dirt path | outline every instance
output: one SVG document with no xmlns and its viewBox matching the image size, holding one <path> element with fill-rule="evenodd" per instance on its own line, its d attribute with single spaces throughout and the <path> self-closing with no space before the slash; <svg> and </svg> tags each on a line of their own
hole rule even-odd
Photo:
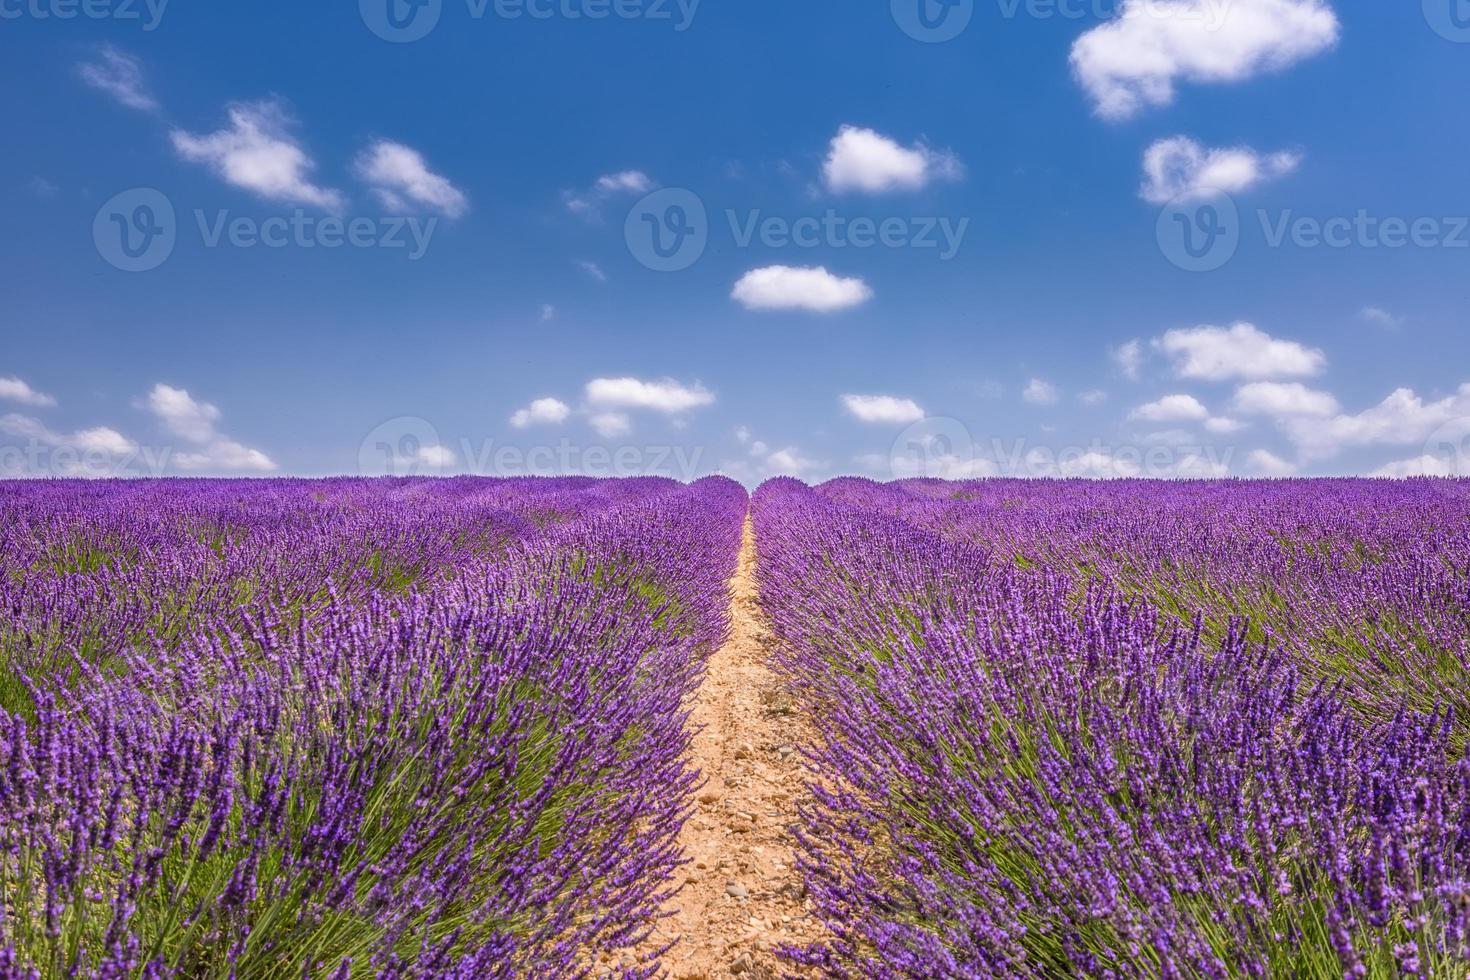
<svg viewBox="0 0 1470 980">
<path fill-rule="evenodd" d="M 754 531 L 748 519 L 737 572 L 732 583 L 732 630 L 728 642 L 714 654 L 693 710 L 692 724 L 701 728 L 694 738 L 692 762 L 709 780 L 698 795 L 697 814 L 685 825 L 681 842 L 692 863 L 683 870 L 684 888 L 670 905 L 677 913 L 664 921 L 654 939 L 656 945 L 679 936 L 680 942 L 663 958 L 669 976 L 675 980 L 731 977 L 766 978 L 794 972 L 770 953 L 773 946 L 812 941 L 822 928 L 812 917 L 795 864 L 794 843 L 787 829 L 796 819 L 796 806 L 804 792 L 802 759 L 796 749 L 804 733 L 766 660 L 771 640 L 758 606 Z"/>
</svg>

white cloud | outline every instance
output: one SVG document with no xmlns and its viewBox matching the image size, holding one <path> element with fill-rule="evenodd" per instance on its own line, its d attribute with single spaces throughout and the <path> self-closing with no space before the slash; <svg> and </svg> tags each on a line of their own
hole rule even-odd
<svg viewBox="0 0 1470 980">
<path fill-rule="evenodd" d="M 1103 404 L 1107 401 L 1109 396 L 1105 391 L 1098 389 L 1092 389 L 1079 393 L 1078 398 L 1084 405 L 1095 407 Z"/>
<path fill-rule="evenodd" d="M 1221 192 L 1232 193 L 1243 192 L 1261 183 L 1294 172 L 1302 160 L 1298 154 L 1285 152 L 1263 155 L 1249 147 L 1207 148 L 1189 137 L 1178 136 L 1154 142 L 1145 153 L 1143 165 L 1146 180 L 1139 192 L 1144 200 L 1157 204 L 1165 204 L 1178 198 L 1198 198 Z"/>
<path fill-rule="evenodd" d="M 752 440 L 752 434 L 748 427 L 744 426 L 739 426 L 735 431 L 735 439 L 742 445 L 746 445 Z"/>
<path fill-rule="evenodd" d="M 921 142 L 907 148 L 871 129 L 845 125 L 833 139 L 824 166 L 824 179 L 827 190 L 835 192 L 857 191 L 871 193 L 920 189 L 937 179 L 957 179 L 963 172 L 957 159 L 950 153 L 933 151 Z"/>
<path fill-rule="evenodd" d="M 1227 435 L 1238 433 L 1247 427 L 1243 422 L 1227 417 L 1214 417 L 1209 419 L 1204 423 L 1206 430 L 1214 434 Z"/>
<path fill-rule="evenodd" d="M 548 322 L 555 319 L 557 312 L 556 307 L 551 304 L 543 304 L 541 311 L 540 318 L 542 322 Z"/>
<path fill-rule="evenodd" d="M 1339 412 L 1339 406 L 1335 398 L 1329 393 L 1309 388 L 1299 383 L 1263 382 L 1254 382 L 1238 387 L 1234 400 L 1235 410 L 1245 414 L 1269 416 L 1275 418 L 1294 416 L 1326 417 Z"/>
<path fill-rule="evenodd" d="M 456 453 L 452 450 L 441 445 L 420 446 L 415 461 L 434 468 L 446 468 L 454 465 L 458 462 Z"/>
<path fill-rule="evenodd" d="M 1247 458 L 1247 463 L 1255 474 L 1271 477 L 1282 477 L 1292 475 L 1296 472 L 1296 466 L 1267 450 L 1258 449 L 1251 452 Z"/>
<path fill-rule="evenodd" d="M 874 295 L 871 289 L 861 278 L 843 278 L 833 275 L 824 267 L 802 268 L 777 265 L 753 270 L 739 280 L 732 291 L 731 298 L 751 310 L 803 310 L 820 313 L 829 313 L 849 309 L 866 303 Z"/>
<path fill-rule="evenodd" d="M 0 377 L 0 400 L 6 400 L 33 407 L 53 407 L 57 404 L 56 399 L 49 395 L 35 390 L 22 379 L 15 377 Z"/>
<path fill-rule="evenodd" d="M 632 429 L 631 420 L 627 414 L 619 412 L 602 412 L 593 414 L 590 419 L 590 423 L 595 431 L 600 435 L 606 438 L 612 438 L 627 435 Z"/>
<path fill-rule="evenodd" d="M 1140 376 L 1144 355 L 1144 350 L 1141 341 L 1135 339 L 1129 341 L 1110 351 L 1110 357 L 1123 375 L 1130 380 L 1137 380 Z"/>
<path fill-rule="evenodd" d="M 1209 413 L 1205 406 L 1192 396 L 1185 394 L 1177 394 L 1164 397 L 1156 401 L 1140 406 L 1132 411 L 1130 418 L 1137 420 L 1161 423 L 1191 421 L 1202 421 L 1209 418 Z"/>
<path fill-rule="evenodd" d="M 773 452 L 766 456 L 766 463 L 769 469 L 777 474 L 798 476 L 812 469 L 816 464 L 813 460 L 806 458 L 796 447 L 788 447 Z"/>
<path fill-rule="evenodd" d="M 1339 38 L 1340 24 L 1327 0 L 1124 0 L 1120 16 L 1083 34 L 1073 45 L 1070 60 L 1075 77 L 1088 93 L 1098 114 L 1107 119 L 1126 119 L 1149 107 L 1172 104 L 1178 83 L 1224 83 L 1244 81 L 1262 73 L 1278 71 L 1332 48 Z"/>
<path fill-rule="evenodd" d="M 1023 399 L 1028 403 L 1035 405 L 1053 405 L 1059 400 L 1059 392 L 1055 385 L 1041 379 L 1034 378 L 1029 381 L 1022 394 Z"/>
<path fill-rule="evenodd" d="M 358 178 L 370 185 L 374 193 L 387 209 L 406 212 L 412 203 L 438 212 L 449 218 L 459 218 L 468 208 L 468 198 L 446 178 L 432 172 L 421 153 L 403 144 L 381 139 L 359 155 L 354 168 Z"/>
<path fill-rule="evenodd" d="M 1327 360 L 1324 353 L 1295 342 L 1273 338 L 1249 323 L 1239 322 L 1228 328 L 1209 326 L 1171 330 L 1155 342 L 1155 346 L 1171 358 L 1176 375 L 1183 378 L 1217 381 L 1236 378 L 1251 379 L 1312 376 L 1321 373 Z"/>
<path fill-rule="evenodd" d="M 1455 394 L 1434 402 L 1427 402 L 1411 389 L 1399 388 L 1377 405 L 1357 414 L 1336 414 L 1329 417 L 1292 416 L 1280 419 L 1281 428 L 1307 457 L 1324 458 L 1351 447 L 1425 444 L 1437 436 L 1456 443 L 1470 436 L 1470 384 L 1464 384 Z"/>
<path fill-rule="evenodd" d="M 874 453 L 859 455 L 855 460 L 860 466 L 884 479 L 936 478 L 946 480 L 965 480 L 989 478 L 1000 475 L 1000 469 L 993 460 L 963 455 L 945 451 L 936 444 L 927 445 L 923 454 L 898 453 L 887 455 Z"/>
<path fill-rule="evenodd" d="M 563 423 L 571 414 L 571 407 L 556 398 L 547 398 L 535 399 L 528 407 L 515 411 L 510 420 L 510 424 L 517 429 L 524 429 L 536 424 L 546 424 L 553 425 Z"/>
<path fill-rule="evenodd" d="M 1388 463 L 1372 472 L 1371 476 L 1401 479 L 1413 477 L 1463 477 L 1467 475 L 1455 459 L 1427 454 L 1416 458 Z"/>
<path fill-rule="evenodd" d="M 1380 307 L 1370 306 L 1361 310 L 1359 315 L 1361 319 L 1373 325 L 1386 330 L 1397 331 L 1403 326 L 1402 318 Z"/>
<path fill-rule="evenodd" d="M 245 446 L 218 431 L 217 426 L 221 414 L 217 406 L 194 399 L 188 391 L 159 383 L 151 390 L 146 403 L 147 407 L 174 436 L 202 447 L 199 451 L 176 454 L 173 459 L 181 468 L 192 469 L 271 471 L 277 468 L 275 464 L 265 453 Z"/>
<path fill-rule="evenodd" d="M 604 270 L 596 263 L 588 260 L 580 260 L 577 264 L 584 272 L 597 281 L 604 283 L 608 281 L 608 277 Z"/>
<path fill-rule="evenodd" d="M 1034 449 L 1022 459 L 1023 472 L 1017 475 L 1035 478 L 1074 478 L 1107 479 L 1134 478 L 1142 475 L 1142 467 L 1137 460 L 1124 456 L 1117 456 L 1105 450 L 1093 450 L 1081 453 L 1064 454 L 1060 459 L 1047 450 Z"/>
<path fill-rule="evenodd" d="M 264 101 L 253 103 L 237 103 L 228 108 L 230 127 L 207 135 L 198 136 L 176 129 L 170 135 L 175 149 L 184 159 L 210 166 L 221 179 L 267 200 L 314 206 L 332 212 L 342 211 L 345 201 L 340 192 L 318 186 L 310 179 L 317 165 L 290 133 L 296 124 L 278 101 Z"/>
<path fill-rule="evenodd" d="M 27 440 L 38 446 L 55 451 L 41 470 L 18 468 L 8 460 L 0 460 L 0 476 L 42 476 L 49 475 L 76 477 L 120 475 L 126 459 L 139 451 L 137 444 L 113 429 L 104 427 L 91 428 L 67 434 L 55 432 L 36 418 L 12 413 L 0 416 L 0 433 Z"/>
<path fill-rule="evenodd" d="M 652 180 L 642 171 L 634 170 L 629 170 L 600 177 L 595 184 L 595 189 L 608 194 L 621 193 L 639 194 L 646 193 L 652 189 L 654 185 Z"/>
<path fill-rule="evenodd" d="M 567 191 L 562 195 L 568 209 L 574 213 L 589 217 L 595 216 L 600 204 L 611 197 L 623 194 L 646 194 L 658 185 L 645 173 L 637 169 L 602 175 L 595 181 L 590 190 L 583 192 Z"/>
<path fill-rule="evenodd" d="M 142 64 L 139 59 L 110 45 L 102 45 L 96 50 L 96 59 L 79 63 L 76 67 L 79 77 L 88 85 L 107 94 L 125 107 L 148 112 L 156 111 L 159 107 L 157 100 L 148 92 L 143 76 Z"/>
<path fill-rule="evenodd" d="M 856 418 L 866 423 L 906 424 L 919 421 L 926 417 L 924 410 L 913 400 L 884 395 L 866 395 L 849 394 L 841 396 L 841 401 L 848 412 Z"/>
<path fill-rule="evenodd" d="M 643 409 L 673 415 L 714 404 L 715 396 L 700 385 L 687 386 L 673 380 L 645 381 L 630 377 L 594 379 L 586 385 L 586 396 L 589 404 L 600 409 Z"/>
</svg>

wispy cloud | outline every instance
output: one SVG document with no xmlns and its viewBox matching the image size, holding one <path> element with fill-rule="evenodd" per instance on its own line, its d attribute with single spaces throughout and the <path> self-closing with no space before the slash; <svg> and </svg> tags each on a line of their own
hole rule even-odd
<svg viewBox="0 0 1470 980">
<path fill-rule="evenodd" d="M 360 154 L 355 164 L 355 171 L 358 177 L 370 186 L 374 194 L 386 208 L 397 211 L 407 211 L 411 204 L 430 209 L 450 218 L 459 218 L 468 210 L 468 197 L 446 178 L 431 171 L 423 155 L 412 148 L 396 142 L 381 139 Z"/>
<path fill-rule="evenodd" d="M 158 110 L 159 104 L 149 91 L 143 76 L 142 62 L 137 58 L 111 45 L 104 44 L 98 47 L 93 57 L 77 64 L 76 70 L 82 81 L 91 87 L 105 93 L 123 106 L 140 111 L 153 112 Z"/>
<path fill-rule="evenodd" d="M 223 180 L 267 200 L 314 206 L 330 212 L 340 212 L 346 201 L 339 191 L 319 186 L 311 179 L 317 165 L 292 134 L 297 124 L 278 101 L 233 104 L 228 110 L 229 126 L 210 134 L 196 135 L 174 129 L 171 138 L 176 151 L 186 160 L 207 165 Z"/>
</svg>

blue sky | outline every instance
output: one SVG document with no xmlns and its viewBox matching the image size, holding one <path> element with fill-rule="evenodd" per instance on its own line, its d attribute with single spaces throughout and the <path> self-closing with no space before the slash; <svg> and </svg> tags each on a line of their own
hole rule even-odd
<svg viewBox="0 0 1470 980">
<path fill-rule="evenodd" d="M 1217 475 L 1470 473 L 1469 188 L 1462 94 L 1470 81 L 1470 11 L 1462 0 L 964 0 L 948 10 L 934 0 L 618 0 L 440 0 L 420 10 L 392 0 L 411 40 L 389 25 L 387 2 L 218 4 L 112 0 L 0 0 L 0 99 L 9 136 L 0 176 L 8 217 L 0 241 L 0 472 L 43 473 L 319 474 L 370 472 L 724 472 L 750 482 L 771 475 Z M 653 228 L 678 251 L 664 260 L 652 249 Z"/>
</svg>

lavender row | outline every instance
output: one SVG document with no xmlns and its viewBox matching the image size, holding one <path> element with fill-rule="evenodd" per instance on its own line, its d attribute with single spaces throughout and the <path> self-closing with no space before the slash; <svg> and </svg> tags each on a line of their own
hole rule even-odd
<svg viewBox="0 0 1470 980">
<path fill-rule="evenodd" d="M 712 479 L 687 488 L 669 482 L 505 481 L 42 485 L 4 488 L 9 521 L 2 551 L 8 601 L 18 610 L 3 648 L 16 669 L 0 728 L 0 976 L 194 977 L 359 976 L 563 977 L 585 975 L 600 952 L 632 946 L 651 930 L 679 861 L 676 840 L 695 775 L 686 768 L 685 700 L 699 679 L 704 652 L 721 639 L 747 495 L 733 482 Z M 653 961 L 626 969 L 627 977 L 654 975 Z"/>
<path fill-rule="evenodd" d="M 779 667 L 817 725 L 815 800 L 802 814 L 803 871 L 833 938 L 791 955 L 836 977 L 1462 977 L 1470 975 L 1470 768 L 1457 744 L 1454 713 L 1381 694 L 1382 719 L 1361 712 L 1345 685 L 1324 680 L 1320 666 L 1236 619 L 1215 631 L 1082 565 L 1105 544 L 1150 540 L 1141 512 L 1180 534 L 1198 519 L 1198 496 L 1230 515 L 1259 506 L 1261 493 L 1306 495 L 1296 514 L 1312 511 L 1313 485 L 1101 488 L 1094 485 L 878 486 L 848 480 L 813 491 L 794 481 L 775 481 L 755 495 L 762 600 L 783 647 Z M 1341 533 L 1388 547 L 1429 539 L 1463 570 L 1463 503 L 1383 486 L 1362 488 L 1365 498 L 1415 517 L 1377 519 L 1367 510 Z M 988 494 L 997 527 L 987 532 L 971 507 L 974 493 Z M 1111 504 L 1125 531 L 1101 517 L 1069 523 L 1068 514 Z M 1018 551 L 1019 527 L 1031 527 L 1049 547 Z M 1191 554 L 1210 572 L 1205 554 L 1217 545 L 1205 531 Z M 1253 529 L 1226 516 L 1217 527 L 1239 540 Z M 1464 594 L 1395 598 L 1403 609 Z M 1351 488 L 1323 486 L 1318 500 L 1352 495 Z M 1301 540 L 1302 527 L 1280 526 L 1283 538 Z M 1249 568 L 1224 570 L 1244 582 Z"/>
<path fill-rule="evenodd" d="M 827 498 L 894 515 L 955 541 L 972 543 L 993 560 L 1065 571 L 1076 582 L 1100 579 L 1128 595 L 1142 597 L 1185 624 L 1200 614 L 1207 635 L 1217 640 L 1244 619 L 1254 641 L 1287 648 L 1316 678 L 1350 683 L 1356 707 L 1385 722 L 1406 704 L 1426 713 L 1446 704 L 1455 707 L 1457 745 L 1470 738 L 1470 591 L 1470 481 L 1426 480 L 1408 482 L 1345 480 L 1165 483 L 1128 480 L 1108 483 L 997 481 L 954 483 L 912 481 L 885 487 L 866 481 L 843 479 L 819 488 Z"/>
</svg>

